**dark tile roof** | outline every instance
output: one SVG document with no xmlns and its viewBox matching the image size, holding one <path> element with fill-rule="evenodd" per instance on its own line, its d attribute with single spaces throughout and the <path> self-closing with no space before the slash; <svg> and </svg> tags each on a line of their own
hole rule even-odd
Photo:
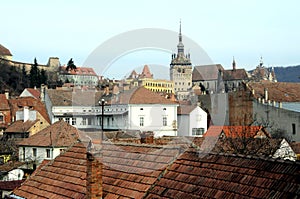
<svg viewBox="0 0 300 199">
<path fill-rule="evenodd" d="M 44 129 L 31 136 L 30 137 L 23 140 L 17 145 L 22 146 L 36 146 L 45 147 L 49 146 L 58 147 L 68 147 L 74 144 L 79 138 L 79 134 L 77 129 L 69 124 L 61 120 L 62 121 L 58 121 Z"/>
<path fill-rule="evenodd" d="M 66 67 L 68 66 L 62 66 L 61 69 L 61 73 L 71 75 L 82 75 L 97 76 L 97 75 L 94 70 L 93 68 L 83 67 L 77 67 L 75 68 L 77 69 L 73 70 L 66 71 Z"/>
<path fill-rule="evenodd" d="M 8 49 L 2 45 L 0 43 L 0 55 L 4 56 L 2 55 L 7 56 L 12 56 L 11 52 L 8 50 L 10 49 Z"/>
<path fill-rule="evenodd" d="M 293 142 L 291 143 L 290 144 L 290 145 L 295 153 L 298 154 L 300 154 L 300 142 Z"/>
<path fill-rule="evenodd" d="M 25 164 L 26 163 L 22 162 L 21 162 L 12 161 L 8 162 L 2 165 L 0 165 L 0 172 L 8 172 L 21 166 Z"/>
<path fill-rule="evenodd" d="M 225 70 L 223 76 L 223 80 L 227 81 L 240 80 L 248 80 L 249 78 L 247 73 L 245 69 L 237 69 L 233 70 Z"/>
<path fill-rule="evenodd" d="M 0 110 L 10 110 L 9 103 L 8 105 L 8 100 L 6 98 L 5 94 L 0 94 Z"/>
<path fill-rule="evenodd" d="M 94 90 L 90 90 L 86 91 L 77 89 L 78 90 L 63 90 L 49 89 L 45 91 L 48 93 L 50 99 L 53 106 L 82 106 L 93 106 L 98 105 L 98 103 L 101 98 L 102 93 Z"/>
<path fill-rule="evenodd" d="M 17 121 L 16 121 L 9 126 L 5 131 L 5 133 L 18 133 L 29 132 L 29 129 L 35 125 L 38 121 L 39 120 L 33 120 L 35 121 L 28 120 L 25 122 L 22 121 L 24 120 L 19 120 Z"/>
<path fill-rule="evenodd" d="M 177 107 L 177 114 L 180 115 L 187 115 L 191 113 L 197 106 L 193 105 L 181 105 Z"/>
<path fill-rule="evenodd" d="M 2 190 L 11 191 L 20 186 L 22 182 L 23 184 L 24 180 L 15 180 L 13 181 L 0 181 L 0 190 Z"/>
<path fill-rule="evenodd" d="M 300 176 L 300 163 L 283 162 L 271 160 L 263 160 L 261 159 L 237 156 L 211 154 L 205 155 L 199 154 L 196 150 L 191 149 L 180 156 L 171 166 L 168 171 L 155 185 L 146 198 L 295 198 L 300 197 L 300 184 L 299 180 Z"/>
<path fill-rule="evenodd" d="M 224 71 L 224 69 L 221 64 L 213 64 L 211 65 L 205 65 L 195 66 L 193 70 L 192 76 L 192 80 L 195 81 L 202 81 L 217 80 L 218 78 L 218 76 L 219 70 Z"/>
<path fill-rule="evenodd" d="M 36 99 L 32 97 L 20 97 L 22 98 L 11 99 L 10 98 L 9 103 L 11 107 L 12 115 L 15 116 L 17 111 L 24 108 L 25 106 L 29 107 L 34 110 L 35 110 L 40 113 L 43 118 L 49 123 L 51 123 L 45 105 L 39 100 L 41 99 Z"/>
<path fill-rule="evenodd" d="M 262 81 L 258 82 L 249 82 L 248 87 L 252 90 L 254 89 L 255 92 L 254 97 L 257 98 L 264 98 L 264 91 L 267 87 L 268 91 L 268 98 L 273 101 L 280 102 L 300 102 L 300 91 L 299 93 L 300 87 L 300 83 L 277 82 L 275 82 L 265 81 Z"/>
</svg>

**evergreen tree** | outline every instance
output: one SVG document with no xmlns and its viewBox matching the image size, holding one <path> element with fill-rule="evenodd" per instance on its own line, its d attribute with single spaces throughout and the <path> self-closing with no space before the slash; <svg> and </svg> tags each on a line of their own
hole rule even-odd
<svg viewBox="0 0 300 199">
<path fill-rule="evenodd" d="M 31 68 L 29 76 L 30 83 L 30 87 L 32 88 L 36 86 L 37 87 L 39 87 L 41 83 L 41 79 L 40 76 L 41 78 L 39 67 L 38 69 L 38 64 L 36 58 L 34 59 L 34 63 Z"/>
<path fill-rule="evenodd" d="M 48 80 L 46 72 L 43 68 L 40 73 L 40 78 L 41 82 L 39 83 L 43 84 L 47 84 L 47 78 Z"/>
<path fill-rule="evenodd" d="M 72 70 L 76 70 L 76 64 L 75 66 L 73 59 L 72 61 L 72 57 L 68 62 L 67 64 L 66 71 Z"/>
</svg>

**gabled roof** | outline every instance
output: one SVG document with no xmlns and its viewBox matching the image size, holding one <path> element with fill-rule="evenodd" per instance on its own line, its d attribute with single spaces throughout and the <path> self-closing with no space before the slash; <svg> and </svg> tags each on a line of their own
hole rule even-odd
<svg viewBox="0 0 300 199">
<path fill-rule="evenodd" d="M 32 127 L 40 120 L 33 120 L 35 121 L 28 120 L 24 122 L 22 121 L 24 120 L 20 120 L 13 122 L 5 131 L 5 133 L 24 133 L 29 131 L 31 127 Z"/>
<path fill-rule="evenodd" d="M 6 98 L 5 94 L 0 94 L 0 110 L 10 110 L 9 103 L 8 105 L 8 100 Z"/>
<path fill-rule="evenodd" d="M 275 82 L 265 81 L 262 81 L 258 82 L 250 82 L 248 85 L 250 89 L 255 91 L 254 97 L 257 98 L 264 98 L 264 90 L 268 88 L 268 98 L 273 101 L 280 102 L 300 102 L 300 91 L 299 93 L 300 87 L 300 83 L 277 82 Z"/>
<path fill-rule="evenodd" d="M 47 89 L 46 91 L 50 99 L 53 106 L 92 106 L 99 105 L 98 103 L 100 98 L 101 98 L 102 93 L 98 91 L 92 90 L 86 90 L 88 91 L 80 90 L 65 90 Z"/>
<path fill-rule="evenodd" d="M 217 198 L 243 198 L 247 197 L 258 198 L 295 198 L 300 197 L 300 184 L 299 179 L 300 164 L 288 161 L 279 161 L 272 159 L 261 159 L 257 157 L 215 154 L 202 153 L 191 147 L 180 155 L 180 150 L 173 148 L 144 145 L 113 144 L 106 142 L 102 144 L 103 159 L 102 172 L 94 169 L 94 172 L 101 175 L 103 192 L 103 198 Z M 86 198 L 87 188 L 87 149 L 83 143 L 79 142 L 55 159 L 39 167 L 33 175 L 23 183 L 21 187 L 18 188 L 12 193 L 18 196 L 26 198 Z"/>
<path fill-rule="evenodd" d="M 223 80 L 227 81 L 240 80 L 245 80 L 249 79 L 248 75 L 245 69 L 237 69 L 233 70 L 225 70 L 223 76 Z"/>
<path fill-rule="evenodd" d="M 153 76 L 151 73 L 149 68 L 148 65 L 144 65 L 142 72 L 140 75 L 140 78 L 152 78 Z"/>
<path fill-rule="evenodd" d="M 187 115 L 191 113 L 196 107 L 197 109 L 197 106 L 193 105 L 181 105 L 177 107 L 177 114 L 180 115 Z"/>
<path fill-rule="evenodd" d="M 73 70 L 66 71 L 66 66 L 62 66 L 61 68 L 61 72 L 64 74 L 73 75 L 82 75 L 97 76 L 97 75 L 94 70 L 93 68 L 83 67 L 77 67 L 75 68 L 77 69 Z"/>
<path fill-rule="evenodd" d="M 295 198 L 300 197 L 299 175 L 300 163 L 280 162 L 272 160 L 266 160 L 242 156 L 238 156 L 211 154 L 200 154 L 196 149 L 191 149 L 181 155 L 170 167 L 167 172 L 160 180 L 156 182 L 154 187 L 150 190 L 149 195 L 145 198 L 234 198 Z"/>
<path fill-rule="evenodd" d="M 210 65 L 205 65 L 195 66 L 193 70 L 192 77 L 192 81 L 202 81 L 217 80 L 218 78 L 218 76 L 219 70 L 224 71 L 224 69 L 221 64 L 214 64 Z"/>
<path fill-rule="evenodd" d="M 161 96 L 160 94 L 153 92 L 149 90 L 144 87 L 137 87 L 123 92 L 122 92 L 118 95 L 113 97 L 111 101 L 112 104 L 177 104 L 176 102 L 172 101 L 171 100 Z"/>
<path fill-rule="evenodd" d="M 44 129 L 33 135 L 28 138 L 25 139 L 19 143 L 19 146 L 30 146 L 49 147 L 49 146 L 56 147 L 68 147 L 76 143 L 79 137 L 79 134 L 77 129 L 69 124 L 61 120 L 62 121 L 58 121 Z"/>
<path fill-rule="evenodd" d="M 36 99 L 32 97 L 20 97 L 22 98 L 11 99 L 10 98 L 9 103 L 11 107 L 12 115 L 15 116 L 17 111 L 24 108 L 25 106 L 37 111 L 38 112 L 39 112 L 44 119 L 49 123 L 50 123 L 50 119 L 47 112 L 45 105 L 38 99 Z"/>
<path fill-rule="evenodd" d="M 22 93 L 25 91 L 28 91 L 32 96 L 33 97 L 37 99 L 40 99 L 41 93 L 38 89 L 30 88 L 25 88 L 23 92 Z"/>
<path fill-rule="evenodd" d="M 12 56 L 11 52 L 8 50 L 10 49 L 8 49 L 2 45 L 0 43 L 0 57 L 1 55 L 4 56 Z"/>
<path fill-rule="evenodd" d="M 205 132 L 204 137 L 215 137 L 213 136 L 219 137 L 223 132 L 226 137 L 235 138 L 240 138 L 244 137 L 247 138 L 264 137 L 268 137 L 270 138 L 271 136 L 263 127 L 259 126 L 210 126 L 206 133 Z"/>
<path fill-rule="evenodd" d="M 106 142 L 102 144 L 103 160 L 103 169 L 102 173 L 103 187 L 103 198 L 110 198 L 118 196 L 126 198 L 142 198 L 160 176 L 170 163 L 176 158 L 180 151 L 179 148 L 158 147 L 146 145 L 130 145 L 114 144 Z M 72 198 L 85 198 L 87 189 L 86 187 L 87 179 L 87 149 L 83 143 L 79 142 L 64 153 L 59 156 L 54 160 L 43 166 L 38 168 L 34 175 L 22 184 L 22 186 L 14 191 L 15 195 L 21 196 L 27 198 L 42 197 L 49 198 L 61 198 L 65 197 Z"/>
</svg>

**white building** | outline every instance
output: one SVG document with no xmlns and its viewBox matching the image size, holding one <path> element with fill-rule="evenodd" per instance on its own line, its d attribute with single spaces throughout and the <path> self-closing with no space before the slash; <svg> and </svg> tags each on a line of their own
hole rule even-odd
<svg viewBox="0 0 300 199">
<path fill-rule="evenodd" d="M 92 86 L 90 87 L 96 86 L 98 85 L 98 81 L 99 79 L 93 68 L 83 67 L 78 67 L 74 70 L 66 70 L 66 66 L 62 66 L 60 69 L 59 75 L 59 79 L 65 82 L 69 81 L 71 83 L 78 86 Z"/>
<path fill-rule="evenodd" d="M 178 108 L 178 113 L 177 111 L 178 117 L 178 135 L 181 136 L 202 136 L 207 130 L 207 113 L 202 109 L 198 106 L 190 105 L 180 105 Z"/>
<path fill-rule="evenodd" d="M 38 165 L 45 159 L 51 160 L 58 156 L 62 152 L 76 142 L 79 137 L 79 134 L 77 129 L 63 121 L 59 121 L 42 130 L 34 135 L 30 137 L 25 139 L 19 143 L 19 160 L 22 162 L 27 162 L 28 164 L 32 163 L 32 165 Z"/>
<path fill-rule="evenodd" d="M 68 123 L 80 129 L 101 129 L 102 121 L 102 107 L 99 103 L 103 97 L 105 100 L 103 119 L 103 126 L 104 130 L 130 130 L 151 131 L 155 132 L 155 136 L 170 135 L 177 136 L 177 103 L 163 97 L 143 87 L 139 87 L 126 91 L 121 92 L 115 95 L 110 94 L 102 96 L 102 93 L 94 90 L 92 91 L 74 90 L 47 90 L 45 96 L 45 103 L 52 123 L 63 119 Z"/>
</svg>

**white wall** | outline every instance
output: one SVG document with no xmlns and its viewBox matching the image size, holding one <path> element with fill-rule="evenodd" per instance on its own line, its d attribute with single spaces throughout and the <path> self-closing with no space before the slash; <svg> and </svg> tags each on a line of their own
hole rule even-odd
<svg viewBox="0 0 300 199">
<path fill-rule="evenodd" d="M 9 171 L 7 175 L 5 177 L 4 175 L 3 181 L 11 181 L 18 180 L 22 180 L 24 175 L 24 171 L 21 169 L 14 169 L 10 171 Z"/>
<path fill-rule="evenodd" d="M 177 128 L 176 130 L 177 122 L 177 105 L 170 105 L 150 104 L 131 104 L 129 105 L 128 114 L 128 129 L 146 131 L 152 131 L 154 132 L 154 136 L 156 137 L 164 135 L 169 135 L 176 136 L 177 134 Z M 163 127 L 163 117 L 167 117 L 167 125 Z M 140 118 L 143 117 L 144 119 L 144 125 L 140 127 Z M 174 127 L 174 122 L 175 124 L 175 130 Z"/>
<path fill-rule="evenodd" d="M 20 146 L 19 149 L 19 160 L 22 162 L 29 161 L 36 161 L 37 164 L 39 164 L 45 159 L 51 160 L 58 156 L 60 153 L 60 149 L 64 150 L 68 147 L 53 148 L 49 147 L 37 147 L 25 146 L 25 161 L 24 158 L 24 151 L 22 146 Z M 37 152 L 37 154 L 35 158 L 33 155 L 33 148 L 36 148 Z M 46 150 L 49 149 L 50 149 L 50 158 L 47 158 L 47 154 Z"/>
</svg>

